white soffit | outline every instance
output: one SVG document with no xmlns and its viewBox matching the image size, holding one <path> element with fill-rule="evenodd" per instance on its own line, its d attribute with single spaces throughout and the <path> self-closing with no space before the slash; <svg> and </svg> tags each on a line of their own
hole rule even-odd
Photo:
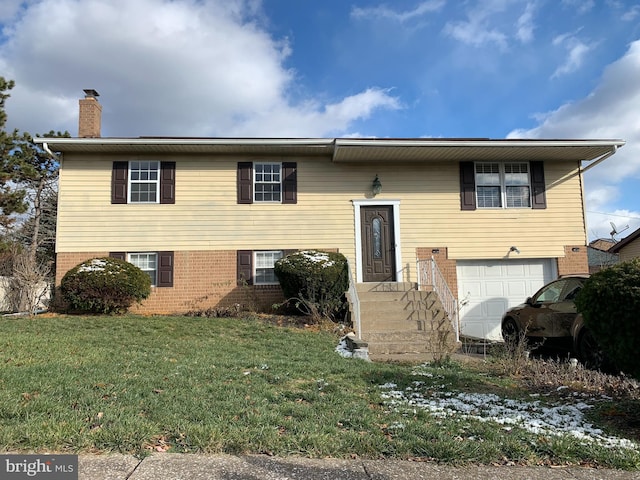
<svg viewBox="0 0 640 480">
<path fill-rule="evenodd" d="M 390 162 L 396 163 L 415 162 L 494 161 L 590 161 L 612 153 L 626 143 L 621 140 L 506 140 L 472 139 L 326 139 L 226 138 L 184 138 L 142 137 L 135 138 L 35 138 L 35 142 L 46 144 L 51 151 L 80 153 L 191 154 L 223 155 L 296 156 L 324 156 L 337 163 L 357 163 Z"/>
</svg>

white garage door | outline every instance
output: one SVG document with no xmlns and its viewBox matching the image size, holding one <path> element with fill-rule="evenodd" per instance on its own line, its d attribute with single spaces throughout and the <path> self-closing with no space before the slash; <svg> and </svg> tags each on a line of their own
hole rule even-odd
<svg viewBox="0 0 640 480">
<path fill-rule="evenodd" d="M 557 277 L 555 259 L 532 259 L 522 260 L 503 260 L 457 261 L 457 270 L 459 293 L 461 334 L 466 336 L 491 340 L 502 340 L 500 325 L 502 316 L 507 309 L 522 303 L 546 283 Z"/>
</svg>

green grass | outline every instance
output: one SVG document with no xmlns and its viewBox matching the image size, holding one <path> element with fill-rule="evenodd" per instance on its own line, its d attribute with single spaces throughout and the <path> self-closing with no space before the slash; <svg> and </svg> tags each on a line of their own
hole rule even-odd
<svg viewBox="0 0 640 480">
<path fill-rule="evenodd" d="M 509 435 L 492 423 L 451 418 L 437 419 L 423 411 L 395 411 L 382 401 L 380 385 L 391 381 L 403 387 L 426 377 L 415 377 L 410 365 L 370 363 L 343 358 L 334 352 L 338 339 L 328 332 L 314 332 L 300 328 L 283 328 L 255 319 L 168 317 L 44 316 L 33 318 L 0 318 L 0 451 L 121 452 L 142 455 L 150 451 L 224 453 L 261 453 L 318 457 L 426 458 L 449 463 L 587 463 L 619 468 L 640 468 L 640 453 L 581 445 L 561 438 L 543 439 L 514 428 Z M 512 380 L 453 364 L 431 370 L 437 373 L 431 381 L 445 383 L 453 390 L 492 392 L 516 398 L 525 394 Z"/>
</svg>

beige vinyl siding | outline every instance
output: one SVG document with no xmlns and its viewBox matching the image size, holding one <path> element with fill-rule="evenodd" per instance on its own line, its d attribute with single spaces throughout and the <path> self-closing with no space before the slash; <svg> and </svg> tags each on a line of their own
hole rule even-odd
<svg viewBox="0 0 640 480">
<path fill-rule="evenodd" d="M 581 188 L 576 162 L 545 163 L 547 209 L 480 209 L 473 211 L 460 211 L 459 168 L 457 163 L 347 165 L 331 163 L 327 158 L 163 157 L 130 157 L 126 160 L 141 158 L 176 161 L 176 205 L 148 204 L 110 205 L 112 161 L 126 159 L 120 156 L 85 159 L 81 155 L 67 153 L 61 173 L 57 249 L 62 252 L 173 250 L 209 250 L 295 248 L 338 248 L 351 259 L 355 259 L 354 212 L 352 201 L 371 198 L 371 183 L 377 173 L 384 189 L 374 200 L 399 200 L 402 259 L 404 265 L 415 261 L 415 248 L 423 246 L 445 246 L 449 248 L 449 257 L 456 259 L 497 259 L 506 257 L 510 246 L 515 244 L 521 251 L 519 258 L 546 258 L 564 256 L 564 245 L 585 245 Z M 238 161 L 296 161 L 298 168 L 298 203 L 293 205 L 271 204 L 237 205 L 236 200 L 236 169 Z"/>
<path fill-rule="evenodd" d="M 634 259 L 635 258 L 640 257 L 640 239 L 636 239 L 625 246 L 619 251 L 619 260 L 622 262 Z"/>
</svg>

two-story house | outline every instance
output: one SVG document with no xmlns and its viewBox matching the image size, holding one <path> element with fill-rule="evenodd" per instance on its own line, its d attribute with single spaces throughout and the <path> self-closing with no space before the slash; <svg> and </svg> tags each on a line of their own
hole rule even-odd
<svg viewBox="0 0 640 480">
<path fill-rule="evenodd" d="M 136 311 L 146 313 L 174 313 L 247 302 L 247 295 L 265 306 L 283 298 L 273 271 L 274 262 L 290 250 L 317 249 L 339 251 L 348 258 L 354 282 L 362 286 L 401 285 L 403 290 L 432 283 L 430 262 L 432 257 L 459 310 L 459 327 L 463 334 L 499 340 L 501 314 L 559 275 L 588 272 L 583 184 L 583 171 L 615 153 L 625 143 L 620 140 L 547 140 L 328 138 L 100 138 L 101 107 L 93 90 L 80 100 L 79 138 L 39 138 L 44 148 L 61 153 L 56 251 L 57 259 L 56 283 L 71 267 L 89 258 L 110 255 L 124 258 L 150 274 L 154 285 L 152 294 Z"/>
</svg>

